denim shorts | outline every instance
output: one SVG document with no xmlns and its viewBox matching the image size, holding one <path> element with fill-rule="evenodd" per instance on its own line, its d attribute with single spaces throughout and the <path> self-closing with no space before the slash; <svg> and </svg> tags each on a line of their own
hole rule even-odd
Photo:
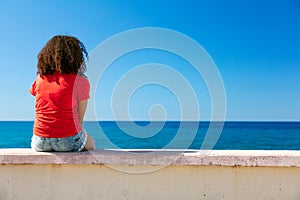
<svg viewBox="0 0 300 200">
<path fill-rule="evenodd" d="M 31 142 L 31 147 L 35 150 L 40 152 L 44 151 L 45 152 L 57 151 L 62 152 L 79 151 L 83 150 L 87 141 L 87 131 L 83 130 L 72 136 L 64 138 L 45 138 L 37 136 L 33 134 Z"/>
</svg>

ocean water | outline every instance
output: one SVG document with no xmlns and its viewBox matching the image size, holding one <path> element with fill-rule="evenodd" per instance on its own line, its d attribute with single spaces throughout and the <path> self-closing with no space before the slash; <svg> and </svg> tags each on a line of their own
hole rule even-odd
<svg viewBox="0 0 300 200">
<path fill-rule="evenodd" d="M 208 130 L 210 123 L 206 122 L 134 122 L 136 123 L 128 122 L 100 121 L 102 122 L 85 122 L 84 127 L 92 136 L 95 140 L 97 148 L 103 149 L 107 148 L 136 149 L 199 149 L 203 148 L 210 149 L 226 149 L 255 150 L 300 150 L 300 122 L 225 122 L 223 128 L 218 132 L 217 127 L 221 127 L 219 123 L 210 124 L 214 126 Z M 2 121 L 0 124 L 0 148 L 30 148 L 30 143 L 32 132 L 33 122 L 10 121 L 8 122 Z M 202 144 L 210 144 L 204 146 Z"/>
</svg>

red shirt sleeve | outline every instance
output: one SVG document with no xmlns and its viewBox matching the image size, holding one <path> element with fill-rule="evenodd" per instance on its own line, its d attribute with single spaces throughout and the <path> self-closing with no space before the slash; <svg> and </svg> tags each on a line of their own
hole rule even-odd
<svg viewBox="0 0 300 200">
<path fill-rule="evenodd" d="M 90 86 L 89 82 L 86 78 L 82 77 L 78 77 L 78 80 L 76 81 L 77 97 L 78 101 L 81 101 L 86 100 L 90 98 Z"/>
<path fill-rule="evenodd" d="M 35 80 L 31 87 L 29 91 L 34 97 L 36 94 L 35 87 L 36 89 L 36 82 Z"/>
</svg>

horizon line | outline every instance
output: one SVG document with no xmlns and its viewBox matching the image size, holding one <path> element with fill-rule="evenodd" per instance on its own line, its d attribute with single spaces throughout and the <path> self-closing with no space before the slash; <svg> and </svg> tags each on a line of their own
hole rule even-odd
<svg viewBox="0 0 300 200">
<path fill-rule="evenodd" d="M 105 119 L 103 120 L 86 120 L 83 122 L 300 122 L 300 120 L 226 120 L 222 121 L 214 120 L 215 121 L 207 120 L 164 120 L 145 120 L 141 119 L 137 120 L 115 120 Z M 30 120 L 26 119 L 22 120 L 23 119 L 19 119 L 11 120 L 13 119 L 4 120 L 0 119 L 0 122 L 34 122 L 34 120 Z"/>
</svg>

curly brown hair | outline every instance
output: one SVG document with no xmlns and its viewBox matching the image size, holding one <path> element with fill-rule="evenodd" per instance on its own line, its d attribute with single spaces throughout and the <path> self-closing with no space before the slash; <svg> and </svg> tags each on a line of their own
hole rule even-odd
<svg viewBox="0 0 300 200">
<path fill-rule="evenodd" d="M 51 38 L 43 48 L 38 55 L 38 61 L 37 66 L 38 70 L 38 74 L 43 75 L 52 74 L 57 71 L 61 73 L 68 74 L 72 73 L 76 74 L 83 75 L 86 69 L 85 61 L 88 57 L 87 51 L 84 45 L 81 41 L 76 38 L 71 36 L 66 36 L 58 35 Z"/>
</svg>

